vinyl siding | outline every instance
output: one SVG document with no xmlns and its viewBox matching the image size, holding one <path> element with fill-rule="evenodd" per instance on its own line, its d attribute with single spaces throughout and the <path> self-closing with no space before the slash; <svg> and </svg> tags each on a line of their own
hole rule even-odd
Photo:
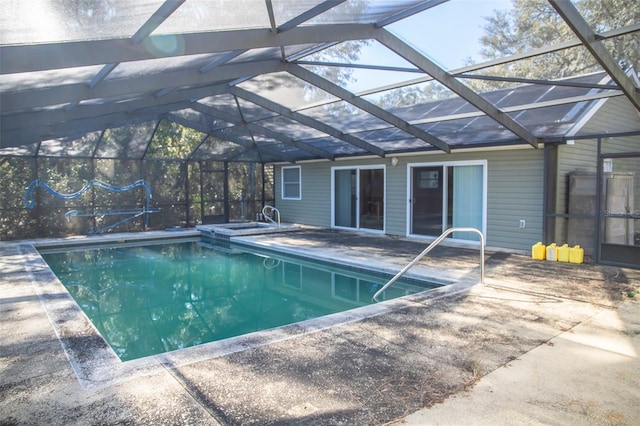
<svg viewBox="0 0 640 426">
<path fill-rule="evenodd" d="M 589 118 L 588 122 L 578 131 L 577 135 L 588 135 L 640 131 L 640 115 L 630 102 L 626 97 L 622 96 L 601 101 L 601 106 L 593 116 Z"/>
<path fill-rule="evenodd" d="M 534 149 L 516 149 L 518 150 L 490 151 L 444 155 L 413 156 L 408 162 L 417 163 L 487 160 L 487 217 L 486 242 L 488 246 L 521 250 L 530 250 L 531 245 L 541 239 L 542 230 L 543 151 Z M 525 220 L 526 227 L 521 230 L 518 226 L 521 219 Z M 403 211 L 406 226 L 406 202 Z M 406 181 L 404 191 L 406 195 Z M 406 169 L 404 175 L 406 180 Z"/>
<path fill-rule="evenodd" d="M 331 180 L 331 172 L 330 165 L 335 163 L 325 162 L 301 163 L 301 200 L 282 200 L 281 175 L 281 167 L 276 167 L 276 182 L 275 186 L 276 198 L 276 206 L 280 212 L 282 221 L 286 222 L 304 224 L 315 226 L 328 227 L 331 225 L 331 190 L 330 186 Z"/>
<path fill-rule="evenodd" d="M 569 213 L 569 177 L 571 172 L 582 172 L 597 173 L 597 138 L 584 140 L 576 140 L 573 145 L 564 145 L 559 147 L 558 160 L 558 184 L 556 200 L 556 213 Z M 597 111 L 579 131 L 579 135 L 618 133 L 640 130 L 640 116 L 627 99 L 623 97 L 618 97 L 601 102 Z M 602 153 L 609 153 L 640 152 L 640 136 L 602 139 Z M 555 241 L 568 241 L 568 221 L 559 219 L 556 223 Z M 640 193 L 640 188 L 636 188 L 636 196 Z M 623 160 L 614 160 L 614 164 L 618 162 Z"/>
<path fill-rule="evenodd" d="M 582 172 L 595 173 L 597 169 L 597 140 L 588 139 L 590 140 L 577 140 L 574 145 L 563 145 L 558 148 L 558 160 L 556 200 L 556 209 L 555 213 L 561 214 L 565 214 L 569 213 L 569 188 L 570 176 L 572 172 Z M 558 218 L 555 222 L 555 230 L 553 241 L 561 244 L 565 243 L 574 244 L 579 243 L 586 247 L 593 246 L 582 239 L 573 241 L 573 237 L 569 239 L 569 221 L 566 219 Z M 587 223 L 589 227 L 591 222 L 586 219 L 581 223 Z"/>
<path fill-rule="evenodd" d="M 407 160 L 413 157 L 398 157 L 399 161 L 398 166 L 387 166 L 386 171 L 387 186 L 386 189 L 386 233 L 392 235 L 406 236 L 407 193 Z"/>
<path fill-rule="evenodd" d="M 487 160 L 487 245 L 493 247 L 529 251 L 532 244 L 542 240 L 544 176 L 544 154 L 542 149 L 519 149 L 493 150 L 448 154 L 398 155 L 399 165 L 391 166 L 389 158 L 358 159 L 301 163 L 302 183 L 302 200 L 281 200 L 280 168 L 276 166 L 276 202 L 284 221 L 327 227 L 331 226 L 331 167 L 385 165 L 386 186 L 385 233 L 403 236 L 407 234 L 407 163 L 438 163 L 458 161 Z M 567 213 L 568 183 L 569 173 L 575 171 L 596 172 L 597 140 L 588 140 L 576 140 L 575 144 L 560 146 L 558 153 L 558 186 L 556 194 L 556 213 Z M 625 97 L 618 97 L 603 102 L 592 116 L 585 118 L 586 123 L 578 131 L 577 135 L 615 133 L 640 130 L 640 117 Z M 627 152 L 640 150 L 640 136 L 607 142 L 604 152 Z M 558 242 L 566 234 L 565 221 L 558 221 Z M 518 225 L 520 220 L 526 220 L 526 228 L 520 229 Z"/>
<path fill-rule="evenodd" d="M 542 239 L 543 207 L 544 155 L 542 149 L 528 150 L 498 152 L 488 157 L 488 197 L 487 228 L 487 245 L 522 250 L 530 250 L 531 245 Z M 521 219 L 526 220 L 526 227 L 522 229 L 517 228 Z"/>
<path fill-rule="evenodd" d="M 567 213 L 567 194 L 569 174 L 574 171 L 595 173 L 597 169 L 597 138 L 584 140 L 576 140 L 573 145 L 564 145 L 559 147 L 558 172 L 558 182 L 559 186 L 557 200 L 558 212 Z M 640 115 L 626 98 L 619 97 L 603 101 L 599 109 L 580 130 L 577 134 L 582 135 L 617 133 L 640 130 Z M 640 152 L 640 136 L 624 138 L 605 139 L 602 146 L 603 153 Z"/>
<path fill-rule="evenodd" d="M 558 182 L 561 188 L 566 188 L 568 181 L 569 173 L 574 171 L 587 172 L 596 172 L 597 168 L 597 140 L 592 139 L 586 140 L 577 140 L 574 145 L 564 145 L 559 147 L 558 172 Z M 558 206 L 564 205 L 566 192 L 559 193 Z"/>
<path fill-rule="evenodd" d="M 534 149 L 517 149 L 501 151 L 486 151 L 470 153 L 399 156 L 399 164 L 394 167 L 390 165 L 390 159 L 375 159 L 301 163 L 302 183 L 302 200 L 281 200 L 280 175 L 280 167 L 276 171 L 276 202 L 284 221 L 326 227 L 331 225 L 331 167 L 385 165 L 386 185 L 386 208 L 385 234 L 405 236 L 407 232 L 407 163 L 421 163 L 483 160 L 487 160 L 487 246 L 523 250 L 529 250 L 532 244 L 540 240 L 542 235 L 543 151 Z M 521 230 L 518 226 L 520 219 L 526 220 L 526 228 Z"/>
</svg>

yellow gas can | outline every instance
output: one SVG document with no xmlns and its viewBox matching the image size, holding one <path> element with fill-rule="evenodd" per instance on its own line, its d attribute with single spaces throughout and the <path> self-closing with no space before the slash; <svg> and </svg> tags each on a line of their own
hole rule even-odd
<svg viewBox="0 0 640 426">
<path fill-rule="evenodd" d="M 538 242 L 532 246 L 532 258 L 536 260 L 544 260 L 546 257 L 546 247 L 542 242 Z"/>
<path fill-rule="evenodd" d="M 575 246 L 569 249 L 569 262 L 579 264 L 583 263 L 584 257 L 584 249 L 579 246 L 580 245 L 575 245 Z"/>
<path fill-rule="evenodd" d="M 557 260 L 561 262 L 569 262 L 570 253 L 570 249 L 568 245 L 569 244 L 563 244 L 562 246 L 558 247 L 558 256 Z"/>
<path fill-rule="evenodd" d="M 558 248 L 556 244 L 557 243 L 553 243 L 546 247 L 546 260 L 553 261 L 557 261 L 558 252 Z"/>
</svg>

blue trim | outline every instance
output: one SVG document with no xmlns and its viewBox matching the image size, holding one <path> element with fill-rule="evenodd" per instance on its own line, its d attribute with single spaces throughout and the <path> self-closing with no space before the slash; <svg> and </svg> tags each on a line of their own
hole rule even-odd
<svg viewBox="0 0 640 426">
<path fill-rule="evenodd" d="M 125 192 L 139 187 L 143 187 L 145 191 L 145 206 L 140 210 L 107 210 L 87 212 L 80 210 L 72 210 L 64 214 L 68 221 L 71 217 L 83 216 L 94 216 L 130 215 L 130 216 L 115 223 L 99 229 L 92 231 L 89 235 L 99 234 L 138 217 L 144 214 L 145 218 L 144 225 L 148 226 L 148 214 L 160 211 L 151 207 L 152 192 L 149 183 L 144 180 L 139 180 L 130 185 L 124 186 L 118 186 L 106 183 L 95 179 L 88 181 L 83 188 L 76 192 L 67 194 L 61 193 L 55 190 L 40 179 L 35 179 L 30 183 L 25 191 L 24 198 L 24 204 L 27 209 L 31 210 L 35 209 L 34 193 L 37 188 L 42 188 L 58 199 L 69 200 L 77 198 L 81 196 L 90 189 L 96 187 L 118 193 Z"/>
</svg>

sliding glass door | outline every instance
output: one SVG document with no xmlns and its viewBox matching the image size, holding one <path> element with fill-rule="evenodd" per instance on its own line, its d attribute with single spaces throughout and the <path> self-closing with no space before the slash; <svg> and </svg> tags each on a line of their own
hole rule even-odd
<svg viewBox="0 0 640 426">
<path fill-rule="evenodd" d="M 384 168 L 333 168 L 333 226 L 346 228 L 380 230 L 384 230 Z"/>
<path fill-rule="evenodd" d="M 485 163 L 446 163 L 444 164 L 434 164 L 414 165 L 410 166 L 410 193 L 409 200 L 410 223 L 409 235 L 436 237 L 447 229 L 454 227 L 473 227 L 484 233 L 485 223 Z M 476 233 L 462 232 L 450 234 L 450 238 L 462 240 L 478 241 L 480 237 Z"/>
<path fill-rule="evenodd" d="M 410 199 L 411 203 L 412 221 L 412 225 L 411 234 L 437 236 L 441 234 L 444 220 L 443 198 L 444 178 L 443 176 L 444 166 L 425 166 L 412 168 L 412 194 Z"/>
<path fill-rule="evenodd" d="M 447 223 L 447 228 L 471 227 L 483 231 L 483 219 L 484 215 L 483 202 L 484 196 L 483 185 L 483 167 L 479 165 L 471 165 L 467 166 L 458 166 L 448 167 L 449 172 L 453 174 L 452 180 L 452 184 L 447 193 L 447 200 L 451 200 L 451 221 Z M 457 239 L 472 240 L 479 241 L 479 236 L 475 233 L 456 233 L 451 234 L 452 238 Z"/>
<path fill-rule="evenodd" d="M 338 227 L 357 228 L 357 170 L 353 169 L 348 169 L 344 170 L 334 170 L 334 189 L 333 193 L 334 199 L 334 226 Z"/>
</svg>

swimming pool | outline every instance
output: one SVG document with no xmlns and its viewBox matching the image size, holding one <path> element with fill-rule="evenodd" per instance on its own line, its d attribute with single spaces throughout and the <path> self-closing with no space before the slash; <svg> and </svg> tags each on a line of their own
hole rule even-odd
<svg viewBox="0 0 640 426">
<path fill-rule="evenodd" d="M 55 274 L 122 361 L 127 361 L 283 326 L 346 311 L 371 304 L 373 294 L 391 277 L 387 274 L 370 272 L 273 252 L 259 251 L 235 244 L 197 238 L 189 241 L 118 244 L 107 247 L 88 247 L 40 249 L 40 253 Z M 404 279 L 385 291 L 384 300 L 441 287 L 440 283 Z"/>
</svg>

